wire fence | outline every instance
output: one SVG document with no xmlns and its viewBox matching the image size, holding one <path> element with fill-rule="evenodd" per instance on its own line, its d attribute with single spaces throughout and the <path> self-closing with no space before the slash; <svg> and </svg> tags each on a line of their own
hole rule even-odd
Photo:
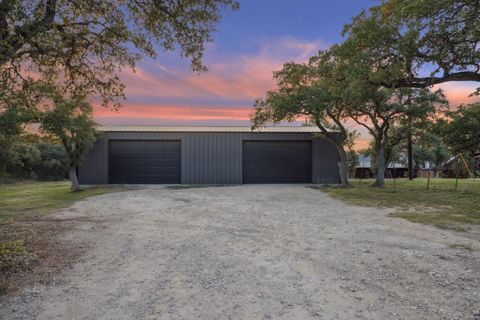
<svg viewBox="0 0 480 320">
<path fill-rule="evenodd" d="M 412 181 L 407 178 L 385 178 L 385 187 L 389 188 L 402 187 L 411 187 L 417 189 L 420 187 L 426 190 L 448 190 L 460 192 L 467 192 L 478 193 L 480 196 L 480 178 L 457 179 L 453 178 L 416 178 Z M 360 179 L 356 178 L 349 181 L 353 185 L 365 186 L 372 185 L 376 179 Z"/>
</svg>

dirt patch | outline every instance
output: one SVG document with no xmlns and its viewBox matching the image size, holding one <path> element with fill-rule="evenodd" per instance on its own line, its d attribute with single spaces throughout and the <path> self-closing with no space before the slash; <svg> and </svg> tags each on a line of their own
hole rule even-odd
<svg viewBox="0 0 480 320">
<path fill-rule="evenodd" d="M 480 238 L 474 233 L 459 233 L 389 217 L 386 210 L 348 205 L 321 192 L 298 185 L 247 185 L 221 188 L 170 189 L 163 187 L 153 187 L 90 198 L 58 212 L 49 218 L 71 222 L 70 228 L 59 233 L 58 242 L 83 244 L 85 251 L 72 266 L 53 276 L 49 283 L 28 286 L 15 295 L 0 301 L 0 318 L 11 319 L 316 319 L 471 319 L 480 311 Z M 451 244 L 468 244 L 472 251 L 467 250 Z M 50 225 L 64 224 L 58 221 Z"/>
<path fill-rule="evenodd" d="M 11 223 L 0 225 L 0 241 L 10 248 L 20 247 L 19 252 L 11 252 L 11 259 L 14 260 L 4 266 L 0 273 L 0 295 L 15 295 L 21 288 L 40 284 L 47 285 L 51 283 L 55 276 L 65 269 L 71 266 L 76 259 L 85 251 L 80 243 L 66 242 L 59 239 L 60 235 L 71 230 L 73 224 L 72 220 L 60 223 L 51 221 L 47 218 L 40 219 L 21 220 Z"/>
</svg>

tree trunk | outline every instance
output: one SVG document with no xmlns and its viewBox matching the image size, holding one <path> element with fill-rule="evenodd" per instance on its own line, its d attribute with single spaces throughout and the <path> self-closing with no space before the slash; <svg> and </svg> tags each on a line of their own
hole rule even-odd
<svg viewBox="0 0 480 320">
<path fill-rule="evenodd" d="M 347 187 L 349 186 L 347 168 L 347 156 L 345 151 L 343 147 L 343 145 L 337 145 L 337 148 L 339 152 L 340 160 L 338 164 L 340 179 L 342 188 L 343 187 Z"/>
<path fill-rule="evenodd" d="M 376 148 L 377 169 L 376 181 L 374 182 L 373 186 L 380 187 L 384 187 L 385 169 L 385 162 L 384 147 L 382 143 L 376 143 L 375 149 Z"/>
<path fill-rule="evenodd" d="M 413 149 L 412 134 L 411 129 L 410 127 L 407 136 L 407 141 L 408 147 L 407 145 L 408 155 L 408 176 L 409 180 L 413 180 L 414 176 L 413 175 Z"/>
<path fill-rule="evenodd" d="M 75 166 L 71 166 L 69 171 L 69 175 L 71 183 L 71 188 L 72 192 L 75 192 L 80 190 L 80 186 L 77 175 L 76 168 Z"/>
</svg>

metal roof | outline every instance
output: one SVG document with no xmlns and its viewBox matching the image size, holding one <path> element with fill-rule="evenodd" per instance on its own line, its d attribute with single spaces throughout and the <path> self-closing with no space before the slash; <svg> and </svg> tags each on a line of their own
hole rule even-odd
<svg viewBox="0 0 480 320">
<path fill-rule="evenodd" d="M 241 133 L 250 132 L 282 133 L 315 133 L 320 131 L 317 127 L 309 126 L 273 126 L 263 127 L 253 130 L 247 126 L 136 126 L 126 125 L 124 126 L 104 126 L 96 128 L 100 131 L 105 132 L 243 132 Z"/>
<path fill-rule="evenodd" d="M 371 156 L 359 155 L 359 163 L 357 167 L 358 168 L 370 168 L 371 166 Z M 390 163 L 388 166 L 388 168 L 406 168 L 406 165 L 401 163 Z"/>
</svg>

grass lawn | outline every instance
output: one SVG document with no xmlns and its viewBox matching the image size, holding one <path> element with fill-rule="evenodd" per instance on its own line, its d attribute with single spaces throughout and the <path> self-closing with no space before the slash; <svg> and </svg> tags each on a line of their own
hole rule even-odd
<svg viewBox="0 0 480 320">
<path fill-rule="evenodd" d="M 480 179 L 459 180 L 457 192 L 455 189 L 455 179 L 431 179 L 429 189 L 427 189 L 427 179 L 416 179 L 412 181 L 405 179 L 396 179 L 395 184 L 392 179 L 386 180 L 386 185 L 384 189 L 371 187 L 373 180 L 351 180 L 352 188 L 324 187 L 319 188 L 333 196 L 353 204 L 365 206 L 395 208 L 394 216 L 404 218 L 413 222 L 435 225 L 442 228 L 448 228 L 460 230 L 464 230 L 468 224 L 480 224 Z"/>
<path fill-rule="evenodd" d="M 69 262 L 68 255 L 74 255 L 74 251 L 62 247 L 63 243 L 59 242 L 55 236 L 63 227 L 57 223 L 47 224 L 23 223 L 25 218 L 35 217 L 49 212 L 53 209 L 67 207 L 77 201 L 93 195 L 98 195 L 120 190 L 119 188 L 105 187 L 89 188 L 74 193 L 70 191 L 70 183 L 66 181 L 56 182 L 35 182 L 29 181 L 0 185 L 0 296 L 30 278 L 48 279 L 50 272 L 45 270 L 54 270 Z"/>
<path fill-rule="evenodd" d="M 29 215 L 35 215 L 45 213 L 51 209 L 65 207 L 69 206 L 74 202 L 90 196 L 104 194 L 112 191 L 113 188 L 106 187 L 90 188 L 74 193 L 70 191 L 70 183 L 66 181 L 54 182 L 30 182 L 20 182 L 13 184 L 0 185 L 0 223 L 6 223 L 16 218 L 20 218 Z"/>
</svg>

